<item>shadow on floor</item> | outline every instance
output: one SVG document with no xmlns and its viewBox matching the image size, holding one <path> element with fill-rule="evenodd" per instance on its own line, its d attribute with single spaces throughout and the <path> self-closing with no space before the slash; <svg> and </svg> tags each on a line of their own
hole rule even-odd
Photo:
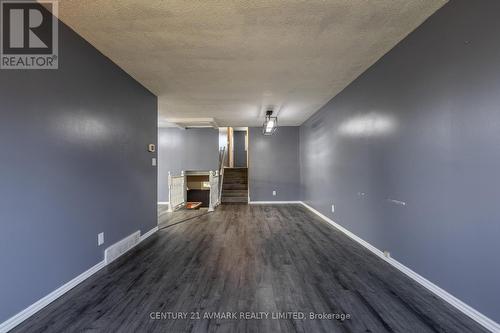
<svg viewBox="0 0 500 333">
<path fill-rule="evenodd" d="M 186 209 L 182 209 L 172 212 L 168 212 L 168 205 L 158 205 L 158 225 L 159 229 L 163 229 L 169 227 L 180 224 L 180 223 L 187 222 L 201 216 L 208 214 L 208 208 L 203 208 L 191 210 Z"/>
</svg>

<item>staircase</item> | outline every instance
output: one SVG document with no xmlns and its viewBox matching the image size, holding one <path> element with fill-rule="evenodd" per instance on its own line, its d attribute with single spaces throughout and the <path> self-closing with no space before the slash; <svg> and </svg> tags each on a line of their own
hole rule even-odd
<svg viewBox="0 0 500 333">
<path fill-rule="evenodd" d="M 248 168 L 225 168 L 224 173 L 222 193 L 222 203 L 248 203 Z"/>
</svg>

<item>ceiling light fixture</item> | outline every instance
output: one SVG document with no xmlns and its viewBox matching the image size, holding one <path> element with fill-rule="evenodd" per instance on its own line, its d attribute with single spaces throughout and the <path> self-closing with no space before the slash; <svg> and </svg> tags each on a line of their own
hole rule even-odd
<svg viewBox="0 0 500 333">
<path fill-rule="evenodd" d="M 266 113 L 266 117 L 265 121 L 263 125 L 263 134 L 266 135 L 272 135 L 276 130 L 278 126 L 278 122 L 277 117 L 272 117 L 273 111 L 274 110 L 267 110 Z"/>
</svg>

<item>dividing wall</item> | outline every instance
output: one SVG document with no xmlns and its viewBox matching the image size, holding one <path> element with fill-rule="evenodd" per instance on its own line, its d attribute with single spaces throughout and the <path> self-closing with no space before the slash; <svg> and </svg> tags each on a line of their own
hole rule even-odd
<svg viewBox="0 0 500 333">
<path fill-rule="evenodd" d="M 299 165 L 299 127 L 292 127 L 282 126 L 271 136 L 263 136 L 261 127 L 253 127 L 249 128 L 249 193 L 251 201 L 296 201 L 300 200 L 300 191 L 299 184 L 300 180 Z"/>
<path fill-rule="evenodd" d="M 158 130 L 159 142 L 158 153 L 159 157 L 158 166 L 158 179 L 159 183 L 158 190 L 158 202 L 169 202 L 168 191 L 168 172 L 170 171 L 172 175 L 179 175 L 182 170 L 217 170 L 219 162 L 218 160 L 219 148 L 219 133 L 218 129 L 208 128 L 180 129 L 181 128 L 161 128 Z"/>
<path fill-rule="evenodd" d="M 238 168 L 243 167 L 243 168 L 247 167 L 247 159 L 246 140 L 246 136 L 247 132 L 245 131 L 234 131 L 233 133 L 234 151 L 233 150 L 234 158 L 234 167 Z"/>
<path fill-rule="evenodd" d="M 454 0 L 447 4 L 300 127 L 301 177 L 302 198 L 305 202 L 380 249 L 390 251 L 392 256 L 413 270 L 493 319 L 500 322 L 500 267 L 498 257 L 500 250 L 500 213 L 498 206 L 500 195 L 500 66 L 499 18 L 500 2 L 493 0 L 476 1 Z"/>
<path fill-rule="evenodd" d="M 103 252 L 105 248 L 138 230 L 145 233 L 157 225 L 157 169 L 151 165 L 154 154 L 147 152 L 148 143 L 157 144 L 157 98 L 74 32 L 60 22 L 59 29 L 59 70 L 0 70 L 0 264 L 0 323 L 4 321 L 103 260 Z M 97 235 L 104 231 L 105 243 L 97 246 Z"/>
</svg>

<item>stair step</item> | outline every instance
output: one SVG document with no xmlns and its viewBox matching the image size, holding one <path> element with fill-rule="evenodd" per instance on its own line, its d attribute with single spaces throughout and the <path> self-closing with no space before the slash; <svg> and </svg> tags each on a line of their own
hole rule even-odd
<svg viewBox="0 0 500 333">
<path fill-rule="evenodd" d="M 222 196 L 225 197 L 247 197 L 248 195 L 248 190 L 238 189 L 240 190 L 229 190 L 225 189 L 227 190 L 223 190 Z"/>
<path fill-rule="evenodd" d="M 223 195 L 222 199 L 222 203 L 248 203 L 248 197 L 224 197 Z"/>
<path fill-rule="evenodd" d="M 223 186 L 223 190 L 247 190 L 247 184 L 238 183 L 234 183 L 230 184 L 224 183 Z"/>
<path fill-rule="evenodd" d="M 246 175 L 248 174 L 247 170 L 241 171 L 236 171 L 225 169 L 224 171 L 224 175 Z"/>
<path fill-rule="evenodd" d="M 231 202 L 246 203 L 248 202 L 248 168 L 224 168 L 223 191 L 221 201 L 227 203 Z"/>
<path fill-rule="evenodd" d="M 224 184 L 246 184 L 249 182 L 246 179 L 244 180 L 224 180 Z"/>
</svg>

